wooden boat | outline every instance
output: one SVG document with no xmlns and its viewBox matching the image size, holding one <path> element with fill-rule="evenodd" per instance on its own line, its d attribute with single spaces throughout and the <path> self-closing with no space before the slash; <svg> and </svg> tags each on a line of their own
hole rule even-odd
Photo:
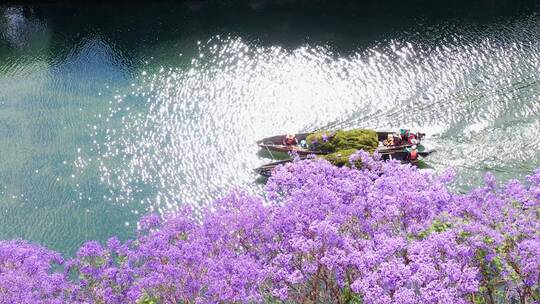
<svg viewBox="0 0 540 304">
<path fill-rule="evenodd" d="M 403 163 L 410 163 L 416 165 L 424 161 L 423 160 L 422 157 L 428 156 L 430 154 L 434 152 L 434 150 L 428 151 L 419 151 L 418 154 L 420 157 L 413 161 L 407 159 L 408 157 L 408 153 L 405 149 L 401 151 L 387 152 L 380 153 L 382 158 L 386 160 L 392 159 L 397 160 Z M 266 164 L 253 170 L 264 177 L 270 177 L 273 171 L 277 166 L 282 165 L 289 163 L 293 161 L 292 159 L 285 159 L 287 160 L 282 160 Z M 302 160 L 307 158 L 301 158 Z"/>
<path fill-rule="evenodd" d="M 277 135 L 275 136 L 268 137 L 256 142 L 258 146 L 266 150 L 271 154 L 271 152 L 278 152 L 285 153 L 294 152 L 301 156 L 313 154 L 329 154 L 321 151 L 312 150 L 301 147 L 299 145 L 289 146 L 283 144 L 283 140 L 286 135 Z M 406 144 L 393 146 L 381 146 L 376 149 L 381 153 L 390 152 L 402 150 L 413 145 L 407 143 Z M 393 134 L 396 132 L 377 132 L 379 142 L 383 142 L 387 138 L 389 134 Z M 306 139 L 311 133 L 302 133 L 294 135 L 299 142 Z M 420 151 L 424 149 L 421 145 L 417 144 L 418 146 L 418 150 Z M 425 135 L 420 133 L 420 139 Z"/>
<path fill-rule="evenodd" d="M 285 153 L 294 152 L 298 153 L 298 155 L 321 154 L 327 154 L 320 151 L 315 151 L 303 148 L 297 145 L 291 146 L 283 145 L 283 140 L 286 135 L 277 135 L 275 136 L 267 137 L 257 142 L 258 146 L 262 148 L 270 151 L 279 152 Z M 311 133 L 302 133 L 294 135 L 299 142 L 306 139 Z"/>
<path fill-rule="evenodd" d="M 277 166 L 292 162 L 292 159 L 286 159 L 288 160 L 283 160 L 270 163 L 266 164 L 255 169 L 253 170 L 257 173 L 265 177 L 269 177 L 271 176 L 273 171 Z"/>
</svg>

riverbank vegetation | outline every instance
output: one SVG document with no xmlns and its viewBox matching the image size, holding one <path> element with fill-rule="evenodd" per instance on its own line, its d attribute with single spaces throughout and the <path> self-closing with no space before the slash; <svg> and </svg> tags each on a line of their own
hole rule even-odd
<svg viewBox="0 0 540 304">
<path fill-rule="evenodd" d="M 113 237 L 104 245 L 91 240 L 81 247 L 74 258 L 64 261 L 59 254 L 23 241 L 0 241 L 0 303 L 229 303 L 233 302 L 308 303 L 493 303 L 501 302 L 534 303 L 540 300 L 540 170 L 529 176 L 526 185 L 514 180 L 500 186 L 488 173 L 484 186 L 465 194 L 455 194 L 447 187 L 452 180 L 452 170 L 436 175 L 394 161 L 382 162 L 363 152 L 350 155 L 352 164 L 361 164 L 362 168 L 336 167 L 321 159 L 300 161 L 277 168 L 267 185 L 267 200 L 237 191 L 207 206 L 197 216 L 187 205 L 180 213 L 162 218 L 152 215 L 141 218 L 136 239 L 122 242 Z"/>
</svg>

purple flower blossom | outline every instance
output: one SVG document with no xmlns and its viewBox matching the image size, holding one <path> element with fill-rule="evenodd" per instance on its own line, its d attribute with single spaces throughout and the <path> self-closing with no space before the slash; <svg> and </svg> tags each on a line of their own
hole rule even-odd
<svg viewBox="0 0 540 304">
<path fill-rule="evenodd" d="M 0 303 L 133 303 L 137 302 L 178 303 L 182 302 L 213 303 L 282 301 L 286 302 L 439 303 L 469 303 L 474 300 L 488 302 L 495 298 L 499 301 L 527 303 L 540 300 L 540 220 L 538 215 L 540 204 L 540 169 L 528 178 L 529 186 L 513 181 L 498 187 L 492 175 L 485 175 L 486 186 L 464 194 L 451 193 L 446 186 L 453 180 L 453 170 L 436 176 L 393 161 L 384 162 L 361 151 L 349 157 L 353 168 L 338 168 L 321 159 L 299 160 L 277 168 L 267 184 L 267 200 L 236 191 L 204 208 L 196 215 L 187 206 L 176 215 L 149 215 L 140 220 L 136 239 L 123 242 L 114 237 L 108 240 L 106 247 L 95 241 L 86 242 L 78 251 L 76 257 L 64 263 L 60 255 L 23 241 L 0 241 Z"/>
<path fill-rule="evenodd" d="M 65 303 L 69 298 L 69 294 L 73 287 L 63 274 L 53 272 L 53 265 L 59 266 L 64 262 L 59 254 L 21 240 L 14 240 L 10 241 L 0 241 L 0 303 Z"/>
</svg>

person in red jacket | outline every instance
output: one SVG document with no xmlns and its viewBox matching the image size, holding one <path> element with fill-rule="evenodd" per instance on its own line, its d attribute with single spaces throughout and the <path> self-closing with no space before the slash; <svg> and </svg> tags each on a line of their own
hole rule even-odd
<svg viewBox="0 0 540 304">
<path fill-rule="evenodd" d="M 417 160 L 418 156 L 417 146 L 415 145 L 414 145 L 409 149 L 411 150 L 407 149 L 409 153 L 408 154 L 408 160 L 413 161 Z"/>
</svg>

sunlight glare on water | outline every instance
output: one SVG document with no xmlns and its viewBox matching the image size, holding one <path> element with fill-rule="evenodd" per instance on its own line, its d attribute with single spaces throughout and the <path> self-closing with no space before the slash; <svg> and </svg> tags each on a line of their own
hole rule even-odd
<svg viewBox="0 0 540 304">
<path fill-rule="evenodd" d="M 428 159 L 437 170 L 450 166 L 459 167 L 458 186 L 467 187 L 470 183 L 478 184 L 485 170 L 515 171 L 527 173 L 539 164 L 538 136 L 540 107 L 539 92 L 540 45 L 525 36 L 512 43 L 496 40 L 486 31 L 480 38 L 456 35 L 439 42 L 412 43 L 408 41 L 390 40 L 345 56 L 334 53 L 330 47 L 308 45 L 291 50 L 275 47 L 265 47 L 233 37 L 222 38 L 218 36 L 199 44 L 199 52 L 187 67 L 166 66 L 154 71 L 142 72 L 130 93 L 116 96 L 111 102 L 110 116 L 93 135 L 105 141 L 97 145 L 102 180 L 111 191 L 111 198 L 122 203 L 138 201 L 151 211 L 163 212 L 176 209 L 181 203 L 202 204 L 224 194 L 232 188 L 238 187 L 254 192 L 260 191 L 252 169 L 268 160 L 259 158 L 255 141 L 269 135 L 312 130 L 320 127 L 337 128 L 367 127 L 386 130 L 407 127 L 428 132 L 428 143 L 439 151 Z M 122 123 L 114 126 L 106 122 L 110 119 Z M 513 30 L 503 35 L 517 35 Z"/>
<path fill-rule="evenodd" d="M 540 121 L 540 21 L 537 4 L 505 1 L 480 5 L 435 3 L 427 6 L 397 2 L 373 5 L 360 1 L 345 8 L 337 1 L 280 1 L 254 9 L 227 1 L 207 1 L 196 7 L 183 3 L 156 5 L 145 3 L 69 5 L 0 4 L 0 193 L 0 239 L 23 238 L 71 255 L 86 240 L 106 241 L 113 234 L 124 240 L 133 237 L 135 225 L 143 213 L 174 211 L 182 204 L 202 205 L 237 188 L 261 195 L 263 184 L 252 169 L 270 161 L 269 154 L 258 150 L 255 141 L 270 135 L 314 130 L 365 127 L 379 130 L 418 129 L 429 134 L 425 144 L 438 150 L 425 160 L 437 173 L 449 166 L 457 168 L 456 191 L 463 191 L 481 184 L 484 173 L 492 172 L 501 180 L 522 179 L 540 165 L 539 133 Z"/>
</svg>

